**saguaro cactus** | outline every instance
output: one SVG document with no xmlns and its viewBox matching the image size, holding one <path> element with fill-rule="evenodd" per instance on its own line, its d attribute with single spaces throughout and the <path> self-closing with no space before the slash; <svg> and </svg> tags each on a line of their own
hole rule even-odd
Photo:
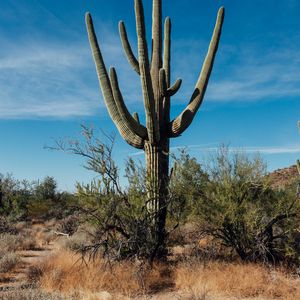
<svg viewBox="0 0 300 300">
<path fill-rule="evenodd" d="M 178 91 L 181 85 L 180 78 L 171 86 L 171 68 L 170 64 L 171 58 L 171 19 L 167 17 L 164 24 L 164 40 L 162 26 L 162 0 L 153 0 L 152 49 L 151 61 L 148 56 L 148 47 L 146 39 L 146 32 L 142 0 L 134 0 L 135 8 L 138 49 L 138 59 L 134 54 L 129 41 L 124 23 L 120 20 L 119 27 L 120 36 L 125 53 L 129 62 L 140 77 L 146 117 L 146 126 L 141 124 L 137 113 L 130 114 L 125 104 L 119 87 L 117 75 L 115 69 L 111 68 L 108 75 L 99 46 L 90 13 L 86 13 L 86 23 L 88 34 L 101 88 L 108 111 L 122 137 L 132 146 L 145 151 L 148 187 L 149 216 L 151 212 L 157 229 L 155 233 L 158 243 L 163 243 L 165 234 L 165 225 L 167 209 L 169 174 L 169 139 L 179 136 L 188 128 L 202 103 L 212 69 L 220 38 L 224 16 L 224 8 L 220 7 L 214 31 L 204 63 L 193 93 L 188 104 L 181 114 L 173 120 L 170 120 L 170 100 Z"/>
</svg>

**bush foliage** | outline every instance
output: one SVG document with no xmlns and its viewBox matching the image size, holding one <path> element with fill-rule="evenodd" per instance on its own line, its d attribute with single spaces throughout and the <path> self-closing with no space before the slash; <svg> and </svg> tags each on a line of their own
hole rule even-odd
<svg viewBox="0 0 300 300">
<path fill-rule="evenodd" d="M 64 192 L 61 193 L 57 191 L 57 184 L 54 178 L 49 176 L 45 177 L 43 181 L 34 181 L 30 182 L 26 180 L 21 181 L 13 178 L 11 174 L 0 175 L 0 214 L 7 217 L 8 216 L 12 219 L 17 219 L 24 220 L 34 218 L 40 218 L 49 219 L 54 217 L 57 218 L 62 218 L 70 213 L 68 207 L 74 202 L 74 195 Z"/>
</svg>

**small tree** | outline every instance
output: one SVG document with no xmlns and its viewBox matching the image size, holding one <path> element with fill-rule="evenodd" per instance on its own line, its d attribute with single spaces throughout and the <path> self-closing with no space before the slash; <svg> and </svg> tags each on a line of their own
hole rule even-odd
<svg viewBox="0 0 300 300">
<path fill-rule="evenodd" d="M 114 143 L 114 136 L 104 134 L 105 138 L 100 139 L 95 136 L 92 130 L 82 125 L 83 141 L 76 140 L 64 141 L 58 141 L 55 149 L 59 149 L 82 157 L 86 159 L 85 168 L 96 173 L 97 177 L 92 182 L 88 184 L 77 183 L 77 191 L 76 196 L 78 200 L 77 206 L 82 215 L 87 217 L 87 221 L 92 224 L 96 231 L 93 235 L 92 243 L 80 250 L 87 254 L 95 255 L 100 252 L 106 257 L 117 259 L 129 258 L 136 257 L 153 261 L 157 254 L 165 250 L 164 245 L 159 244 L 153 236 L 153 231 L 155 231 L 155 225 L 152 221 L 147 210 L 147 201 L 146 176 L 144 167 L 130 159 L 126 162 L 125 175 L 129 184 L 127 188 L 121 187 L 120 180 L 119 170 L 112 156 Z"/>
</svg>

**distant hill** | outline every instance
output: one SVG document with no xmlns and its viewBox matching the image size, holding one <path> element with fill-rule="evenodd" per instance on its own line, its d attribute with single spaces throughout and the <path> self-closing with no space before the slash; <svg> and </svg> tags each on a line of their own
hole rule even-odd
<svg viewBox="0 0 300 300">
<path fill-rule="evenodd" d="M 299 176 L 296 165 L 294 165 L 289 167 L 276 170 L 270 173 L 268 176 L 270 180 L 272 187 L 277 188 L 282 188 L 290 184 L 296 180 Z"/>
</svg>

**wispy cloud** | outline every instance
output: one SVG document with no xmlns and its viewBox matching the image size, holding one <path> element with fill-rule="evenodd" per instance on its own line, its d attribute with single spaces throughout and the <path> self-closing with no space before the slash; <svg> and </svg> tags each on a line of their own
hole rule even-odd
<svg viewBox="0 0 300 300">
<path fill-rule="evenodd" d="M 97 78 L 91 54 L 87 40 L 83 43 L 78 42 L 68 43 L 61 41 L 52 42 L 27 40 L 17 43 L 7 42 L 0 52 L 0 119 L 53 118 L 66 118 L 78 116 L 89 116 L 98 114 L 105 101 L 101 101 L 102 96 L 100 92 Z M 103 54 L 107 63 L 107 69 L 111 65 L 116 65 L 124 97 L 129 104 L 136 103 L 140 96 L 136 88 L 137 76 L 129 68 L 128 64 L 123 55 L 122 50 L 115 36 L 108 33 L 101 37 Z"/>
<path fill-rule="evenodd" d="M 246 58 L 240 58 L 239 63 L 229 66 L 224 79 L 216 80 L 210 84 L 207 97 L 212 100 L 217 101 L 256 101 L 265 99 L 274 100 L 281 98 L 300 96 L 300 68 L 299 49 L 296 48 L 292 49 L 275 49 L 276 53 L 272 52 L 264 54 L 258 54 L 254 57 Z"/>
<path fill-rule="evenodd" d="M 293 154 L 300 153 L 300 146 L 298 147 L 279 147 L 274 146 L 270 147 L 261 147 L 258 146 L 254 147 L 228 147 L 228 151 L 231 152 L 240 152 L 252 154 L 253 153 L 258 153 L 266 155 L 285 154 Z M 170 149 L 171 153 L 181 149 L 194 150 L 196 150 L 202 153 L 207 153 L 219 151 L 220 147 L 206 147 L 202 145 L 190 145 L 188 146 L 181 146 L 171 147 Z M 137 151 L 139 152 L 130 153 L 129 156 L 137 156 L 144 155 L 144 151 Z"/>
<path fill-rule="evenodd" d="M 208 87 L 206 99 L 212 101 L 244 101 L 275 100 L 279 98 L 300 96 L 300 61 L 299 54 L 300 48 L 296 45 L 286 46 L 270 47 L 270 50 L 265 49 L 260 45 L 233 45 L 221 43 L 219 51 L 217 55 L 217 62 L 214 68 L 212 78 Z M 207 50 L 208 41 L 179 40 L 174 42 L 174 47 L 176 47 L 174 58 L 175 63 L 173 69 L 176 77 L 182 76 L 184 84 L 181 95 L 186 100 L 190 97 L 198 77 L 201 66 Z"/>
<path fill-rule="evenodd" d="M 66 43 L 62 38 L 55 41 L 39 40 L 33 40 L 27 36 L 23 39 L 3 41 L 0 51 L 0 119 L 53 118 L 68 118 L 78 116 L 90 116 L 98 114 L 104 105 L 98 84 L 87 39 L 70 41 Z M 213 77 L 208 88 L 206 99 L 212 101 L 254 101 L 300 96 L 300 68 L 299 49 L 295 48 L 287 49 L 278 49 L 272 53 L 246 55 L 234 46 L 222 44 L 220 59 L 228 58 L 215 66 Z M 103 54 L 108 67 L 112 65 L 117 67 L 121 88 L 126 102 L 130 108 L 139 105 L 138 110 L 143 107 L 139 79 L 129 66 L 125 58 L 116 32 L 111 32 L 109 25 L 101 24 L 98 34 Z M 187 101 L 191 95 L 208 45 L 208 41 L 198 40 L 175 40 L 173 44 L 174 54 L 173 65 L 174 77 L 183 77 L 183 87 L 175 103 L 182 103 Z M 235 62 L 230 62 L 233 57 Z"/>
<path fill-rule="evenodd" d="M 50 45 L 46 43 L 30 44 L 25 43 L 17 46 L 11 46 L 7 52 L 1 51 L 0 66 L 0 118 L 21 118 L 44 117 L 66 117 L 80 115 L 88 115 L 93 113 L 93 110 L 96 106 L 97 95 L 95 90 L 84 80 L 84 76 L 88 76 L 86 68 L 87 58 L 87 53 L 86 49 L 79 45 L 71 45 L 63 46 L 59 44 L 54 45 Z"/>
</svg>

